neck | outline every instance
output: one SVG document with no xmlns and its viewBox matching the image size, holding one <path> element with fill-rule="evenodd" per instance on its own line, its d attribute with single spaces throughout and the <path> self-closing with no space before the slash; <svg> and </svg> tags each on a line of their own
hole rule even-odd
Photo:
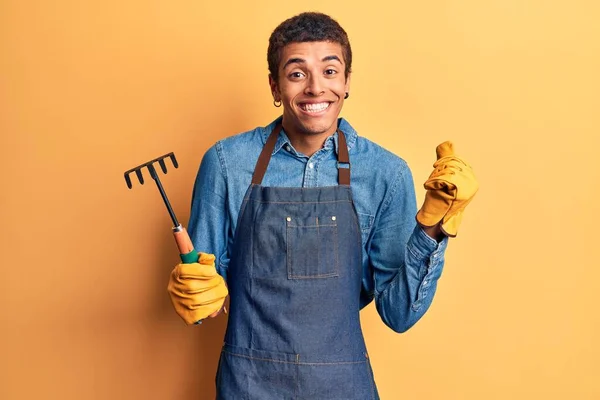
<svg viewBox="0 0 600 400">
<path fill-rule="evenodd" d="M 293 147 L 299 152 L 309 157 L 322 148 L 325 141 L 328 137 L 334 134 L 337 129 L 336 125 L 327 131 L 322 133 L 307 133 L 299 131 L 293 127 L 288 127 L 284 121 L 282 124 L 286 134 L 288 137 Z"/>
</svg>

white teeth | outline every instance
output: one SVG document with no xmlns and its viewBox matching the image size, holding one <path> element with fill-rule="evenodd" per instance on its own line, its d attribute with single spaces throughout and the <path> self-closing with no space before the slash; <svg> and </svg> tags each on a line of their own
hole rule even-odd
<svg viewBox="0 0 600 400">
<path fill-rule="evenodd" d="M 326 102 L 322 102 L 324 103 L 310 104 L 302 104 L 301 107 L 304 111 L 311 112 L 319 112 L 324 110 L 327 109 L 330 103 Z"/>
</svg>

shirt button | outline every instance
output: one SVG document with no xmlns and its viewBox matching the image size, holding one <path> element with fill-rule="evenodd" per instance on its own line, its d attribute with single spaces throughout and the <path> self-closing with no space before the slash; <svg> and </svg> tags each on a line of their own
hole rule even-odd
<svg viewBox="0 0 600 400">
<path fill-rule="evenodd" d="M 430 282 L 428 280 L 424 280 L 423 283 L 424 287 L 425 286 Z"/>
<path fill-rule="evenodd" d="M 312 162 L 308 164 L 309 168 L 312 169 L 314 168 L 314 164 Z"/>
<path fill-rule="evenodd" d="M 290 146 L 288 145 L 286 145 L 285 148 L 286 151 L 290 152 L 291 150 Z"/>
</svg>

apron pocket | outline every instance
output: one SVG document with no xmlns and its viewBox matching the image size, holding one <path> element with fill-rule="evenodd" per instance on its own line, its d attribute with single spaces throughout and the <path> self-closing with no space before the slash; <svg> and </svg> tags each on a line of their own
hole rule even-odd
<svg viewBox="0 0 600 400">
<path fill-rule="evenodd" d="M 245 348 L 225 344 L 222 349 L 217 388 L 217 398 L 227 400 L 241 399 L 250 400 L 281 399 L 295 399 L 297 395 L 298 368 L 296 362 L 297 356 L 293 354 L 265 351 Z"/>
<path fill-rule="evenodd" d="M 368 360 L 362 362 L 331 364 L 300 364 L 299 369 L 299 394 L 298 399 L 307 400 L 373 400 L 378 399 Z"/>
<path fill-rule="evenodd" d="M 288 279 L 314 279 L 335 277 L 339 276 L 338 249 L 338 229 L 336 216 L 314 217 L 304 219 L 287 217 L 286 238 L 287 260 Z"/>
</svg>

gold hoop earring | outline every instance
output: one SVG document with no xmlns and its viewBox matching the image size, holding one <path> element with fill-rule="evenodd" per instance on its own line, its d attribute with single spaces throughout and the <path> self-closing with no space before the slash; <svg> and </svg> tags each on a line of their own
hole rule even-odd
<svg viewBox="0 0 600 400">
<path fill-rule="evenodd" d="M 281 107 L 282 103 L 281 100 L 273 100 L 273 105 L 276 107 Z"/>
</svg>

